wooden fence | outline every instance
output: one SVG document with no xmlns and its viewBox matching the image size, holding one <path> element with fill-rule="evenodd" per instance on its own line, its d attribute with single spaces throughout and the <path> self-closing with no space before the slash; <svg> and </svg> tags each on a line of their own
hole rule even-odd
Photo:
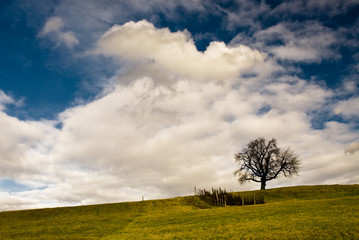
<svg viewBox="0 0 359 240">
<path fill-rule="evenodd" d="M 221 206 L 225 207 L 227 205 L 235 205 L 239 206 L 259 204 L 263 204 L 265 203 L 263 194 L 257 193 L 259 194 L 251 193 L 240 193 L 226 192 L 226 190 L 220 188 L 216 189 L 212 188 L 212 191 L 208 191 L 204 189 L 200 189 L 197 191 L 195 191 L 195 194 L 199 196 L 200 199 L 215 206 Z"/>
</svg>

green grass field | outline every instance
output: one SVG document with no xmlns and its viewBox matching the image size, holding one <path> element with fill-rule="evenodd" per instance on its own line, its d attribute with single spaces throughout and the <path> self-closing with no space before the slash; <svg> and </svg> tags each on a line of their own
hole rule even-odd
<svg viewBox="0 0 359 240">
<path fill-rule="evenodd" d="M 0 239 L 104 239 L 108 240 L 119 239 L 359 239 L 359 185 L 331 185 L 329 186 L 305 186 L 281 188 L 265 190 L 265 196 L 266 204 L 261 205 L 239 206 L 213 207 L 193 196 L 159 200 L 62 208 L 0 212 Z"/>
</svg>

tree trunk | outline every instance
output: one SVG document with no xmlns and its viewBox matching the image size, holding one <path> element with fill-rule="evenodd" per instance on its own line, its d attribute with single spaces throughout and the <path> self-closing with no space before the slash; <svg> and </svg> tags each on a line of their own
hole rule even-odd
<svg viewBox="0 0 359 240">
<path fill-rule="evenodd" d="M 261 179 L 261 190 L 264 190 L 266 186 L 266 179 Z"/>
</svg>

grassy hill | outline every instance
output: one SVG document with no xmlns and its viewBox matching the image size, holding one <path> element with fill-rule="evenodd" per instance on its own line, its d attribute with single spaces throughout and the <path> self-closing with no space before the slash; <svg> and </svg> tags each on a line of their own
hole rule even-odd
<svg viewBox="0 0 359 240">
<path fill-rule="evenodd" d="M 143 239 L 359 239 L 359 185 L 332 185 L 328 186 L 304 186 L 280 188 L 265 190 L 265 205 L 214 207 L 205 203 L 195 196 L 179 197 L 170 199 L 73 207 L 5 212 L 0 212 L 0 239 Z"/>
</svg>

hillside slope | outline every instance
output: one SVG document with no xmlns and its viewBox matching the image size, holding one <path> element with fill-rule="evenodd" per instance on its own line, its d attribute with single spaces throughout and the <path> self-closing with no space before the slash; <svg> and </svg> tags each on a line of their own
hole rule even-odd
<svg viewBox="0 0 359 240">
<path fill-rule="evenodd" d="M 298 239 L 359 239 L 359 185 L 331 185 L 329 186 L 305 186 L 270 189 L 265 191 L 266 204 L 262 205 L 221 207 L 212 207 L 193 196 L 159 200 L 74 207 L 32 210 L 5 212 L 0 212 L 0 239 L 175 239 Z"/>
</svg>

